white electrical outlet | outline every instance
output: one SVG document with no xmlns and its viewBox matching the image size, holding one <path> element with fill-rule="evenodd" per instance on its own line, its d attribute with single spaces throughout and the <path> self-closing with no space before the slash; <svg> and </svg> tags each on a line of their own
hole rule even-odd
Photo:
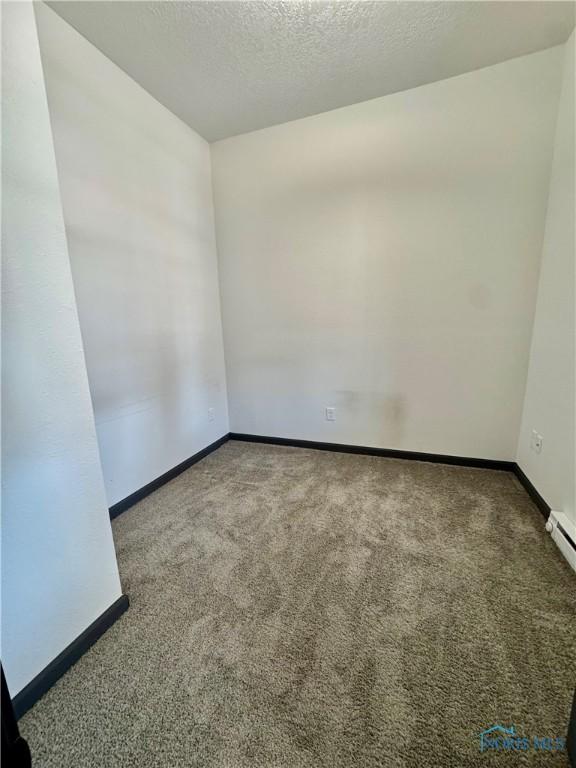
<svg viewBox="0 0 576 768">
<path fill-rule="evenodd" d="M 326 407 L 325 412 L 325 417 L 327 421 L 334 421 L 336 420 L 335 409 L 334 407 Z"/>
<path fill-rule="evenodd" d="M 532 430 L 531 441 L 531 449 L 538 454 L 541 453 L 543 444 L 543 438 L 536 430 Z"/>
<path fill-rule="evenodd" d="M 213 408 L 208 408 L 208 420 L 209 422 L 213 422 L 215 418 L 215 409 Z"/>
</svg>

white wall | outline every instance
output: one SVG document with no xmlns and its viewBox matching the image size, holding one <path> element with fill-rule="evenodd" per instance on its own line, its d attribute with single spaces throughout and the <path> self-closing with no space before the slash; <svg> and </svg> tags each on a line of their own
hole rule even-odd
<svg viewBox="0 0 576 768">
<path fill-rule="evenodd" d="M 518 445 L 517 462 L 553 510 L 567 513 L 576 525 L 575 497 L 576 468 L 575 463 L 575 314 L 574 310 L 575 288 L 575 243 L 574 220 L 575 211 L 574 150 L 574 33 L 565 48 L 563 82 L 559 108 L 541 269 L 523 416 Z M 542 452 L 538 455 L 530 447 L 532 429 L 543 436 Z"/>
<path fill-rule="evenodd" d="M 33 10 L 31 3 L 6 3 L 2 5 L 3 100 L 2 261 L 2 660 L 12 696 L 17 693 L 122 594 L 107 509 L 63 224 L 53 147 Z"/>
<path fill-rule="evenodd" d="M 109 505 L 119 501 L 228 432 L 227 406 L 214 229 L 209 144 L 163 107 L 48 7 L 38 4 L 37 17 L 71 262 Z M 208 408 L 215 408 L 215 420 L 209 421 Z"/>
<path fill-rule="evenodd" d="M 212 155 L 231 426 L 232 431 L 507 460 L 514 460 L 523 400 L 546 205 L 562 53 L 559 47 L 433 84 L 212 144 Z M 336 422 L 324 421 L 324 406 L 336 406 Z"/>
</svg>

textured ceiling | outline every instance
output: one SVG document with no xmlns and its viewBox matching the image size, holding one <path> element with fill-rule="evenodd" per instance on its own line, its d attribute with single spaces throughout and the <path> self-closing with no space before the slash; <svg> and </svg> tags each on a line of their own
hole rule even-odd
<svg viewBox="0 0 576 768">
<path fill-rule="evenodd" d="M 570 2 L 373 2 L 369 0 L 333 2 L 289 2 L 252 0 L 248 2 L 164 2 L 68 1 L 48 4 L 162 103 L 210 141 L 303 117 L 459 74 L 564 42 L 574 26 L 574 4 Z"/>
</svg>

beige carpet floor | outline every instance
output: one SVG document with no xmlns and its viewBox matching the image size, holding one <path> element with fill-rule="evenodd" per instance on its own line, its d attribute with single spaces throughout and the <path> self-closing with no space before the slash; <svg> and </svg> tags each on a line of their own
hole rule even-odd
<svg viewBox="0 0 576 768">
<path fill-rule="evenodd" d="M 514 725 L 518 736 L 564 736 L 576 674 L 576 578 L 543 530 L 544 520 L 510 473 L 281 447 L 230 442 L 118 518 L 113 525 L 123 586 L 131 601 L 130 609 L 21 721 L 22 732 L 30 741 L 35 767 L 50 768 L 193 768 L 369 768 L 373 766 L 412 768 L 462 768 L 468 766 L 568 766 L 565 752 L 480 753 L 478 733 L 493 724 Z"/>
</svg>

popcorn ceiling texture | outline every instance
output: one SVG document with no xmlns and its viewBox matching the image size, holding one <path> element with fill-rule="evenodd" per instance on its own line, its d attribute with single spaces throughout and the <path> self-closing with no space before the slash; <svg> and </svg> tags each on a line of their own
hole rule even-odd
<svg viewBox="0 0 576 768">
<path fill-rule="evenodd" d="M 543 530 L 542 517 L 511 473 L 244 443 L 231 442 L 116 519 L 113 526 L 123 584 L 132 607 L 19 723 L 29 741 L 35 766 L 46 768 L 376 768 L 468 768 L 507 765 L 568 766 L 565 753 L 480 754 L 478 733 L 494 723 L 513 724 L 520 736 L 565 736 L 574 681 L 576 577 Z"/>
<path fill-rule="evenodd" d="M 574 4 L 565 2 L 268 2 L 49 2 L 50 6 L 162 103 L 209 141 L 281 123 L 446 78 L 565 42 L 574 26 Z"/>
</svg>

